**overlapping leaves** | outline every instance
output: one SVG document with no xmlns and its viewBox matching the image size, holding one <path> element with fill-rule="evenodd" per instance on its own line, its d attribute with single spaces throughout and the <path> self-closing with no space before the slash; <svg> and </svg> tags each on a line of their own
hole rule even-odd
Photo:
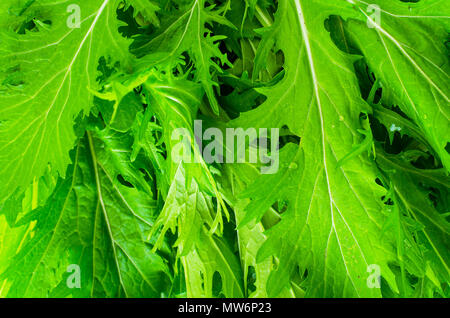
<svg viewBox="0 0 450 318">
<path fill-rule="evenodd" d="M 449 293 L 449 115 L 448 10 L 444 0 L 421 1 L 303 0 L 256 1 L 226 0 L 176 0 L 28 1 L 10 0 L 0 3 L 0 278 L 0 296 L 151 297 L 448 297 Z M 202 158 L 193 132 L 195 119 L 201 119 L 207 127 L 280 128 L 279 170 L 275 174 L 260 175 L 258 164 L 207 164 Z M 195 163 L 178 163 L 172 156 L 179 140 L 172 137 L 177 128 L 185 128 Z M 68 267 L 75 264 L 81 268 L 81 288 L 68 289 Z M 67 5 L 80 6 L 81 28 L 69 28 L 71 13 Z M 369 284 L 370 269 L 379 268 L 381 285 Z"/>
</svg>

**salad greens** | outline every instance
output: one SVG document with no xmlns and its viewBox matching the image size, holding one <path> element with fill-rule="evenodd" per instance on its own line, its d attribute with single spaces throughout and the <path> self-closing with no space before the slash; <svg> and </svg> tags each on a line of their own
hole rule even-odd
<svg viewBox="0 0 450 318">
<path fill-rule="evenodd" d="M 3 0 L 0 5 L 0 297 L 445 297 L 450 297 L 450 124 L 449 5 L 443 0 L 175 0 Z M 277 142 L 276 153 L 269 147 L 274 170 L 264 173 L 268 161 L 261 154 L 263 147 Z M 229 142 L 229 131 L 245 134 L 238 145 Z M 208 160 L 206 148 L 216 158 L 233 151 L 226 161 Z M 189 152 L 194 160 L 177 160 L 180 150 Z M 202 123 L 199 137 L 197 123 Z"/>
</svg>

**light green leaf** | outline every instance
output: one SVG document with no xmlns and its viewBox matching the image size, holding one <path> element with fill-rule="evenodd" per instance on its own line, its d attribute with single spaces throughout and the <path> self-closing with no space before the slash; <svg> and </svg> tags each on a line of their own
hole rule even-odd
<svg viewBox="0 0 450 318">
<path fill-rule="evenodd" d="M 392 155 L 384 154 L 380 152 L 377 159 L 381 167 L 392 182 L 392 190 L 394 194 L 394 202 L 402 211 L 402 213 L 421 225 L 421 228 L 415 236 L 418 246 L 424 246 L 426 249 L 421 256 L 421 261 L 432 260 L 428 265 L 424 264 L 420 268 L 424 277 L 426 266 L 430 267 L 439 278 L 441 282 L 447 281 L 450 276 L 450 249 L 449 245 L 450 239 L 450 224 L 440 212 L 433 205 L 430 199 L 431 187 L 438 189 L 440 196 L 448 196 L 448 190 L 450 187 L 450 179 L 446 174 L 444 169 L 436 170 L 422 170 L 400 160 Z M 409 252 L 404 257 L 408 257 Z"/>
<path fill-rule="evenodd" d="M 128 7 L 131 5 L 134 9 L 134 15 L 135 17 L 140 14 L 143 18 L 143 22 L 153 23 L 157 26 L 159 27 L 160 26 L 160 22 L 157 13 L 160 9 L 159 5 L 155 1 L 149 0 L 126 0 L 127 6 Z"/>
<path fill-rule="evenodd" d="M 87 88 L 96 86 L 97 69 L 99 57 L 112 55 L 124 65 L 128 55 L 126 41 L 118 32 L 118 25 L 116 15 L 118 0 L 60 1 L 43 0 L 34 2 L 18 17 L 6 9 L 13 1 L 1 2 L 0 53 L 0 181 L 3 185 L 0 191 L 0 201 L 4 200 L 18 188 L 22 191 L 32 182 L 34 177 L 41 178 L 48 164 L 63 177 L 70 160 L 69 151 L 75 145 L 76 137 L 72 127 L 76 116 L 81 113 L 88 113 L 92 105 L 92 96 Z M 14 32 L 26 21 L 25 16 L 31 16 L 35 19 L 47 23 L 23 34 Z M 80 14 L 80 27 L 76 29 L 76 19 L 77 7 Z"/>
<path fill-rule="evenodd" d="M 449 142 L 450 130 L 449 120 L 450 116 L 450 67 L 446 45 L 450 23 L 450 13 L 448 4 L 445 0 L 421 1 L 414 3 L 382 0 L 370 1 L 371 5 L 378 5 L 380 9 L 379 21 L 374 20 L 373 14 L 368 12 L 368 4 L 361 0 L 354 0 L 355 8 L 360 14 L 359 21 L 350 19 L 346 25 L 347 30 L 355 44 L 362 53 L 371 70 L 382 83 L 382 88 L 390 98 L 384 101 L 387 105 L 398 105 L 402 110 L 423 132 L 428 142 L 439 156 L 444 166 L 450 170 L 450 156 L 446 148 Z M 372 28 L 367 28 L 367 21 L 372 24 Z"/>
<path fill-rule="evenodd" d="M 288 286 L 292 275 L 302 275 L 307 268 L 306 296 L 377 297 L 381 296 L 380 290 L 367 285 L 368 267 L 373 263 L 380 267 L 382 275 L 395 290 L 395 282 L 387 263 L 393 259 L 393 249 L 389 240 L 380 240 L 379 233 L 384 219 L 381 197 L 384 190 L 376 184 L 377 170 L 374 162 L 365 156 L 355 157 L 339 168 L 338 161 L 352 151 L 353 144 L 361 141 L 357 129 L 361 128 L 359 121 L 360 113 L 368 111 L 368 105 L 361 99 L 351 59 L 335 46 L 322 21 L 332 14 L 354 15 L 353 9 L 345 2 L 314 1 L 314 7 L 306 0 L 280 1 L 275 19 L 281 21 L 277 38 L 277 46 L 285 55 L 285 76 L 278 84 L 270 88 L 258 89 L 267 97 L 267 101 L 255 110 L 243 115 L 232 125 L 250 127 L 282 127 L 286 125 L 295 134 L 301 137 L 300 147 L 289 143 L 280 153 L 280 171 L 273 175 L 262 176 L 250 185 L 246 193 L 252 200 L 247 209 L 246 221 L 253 218 L 259 219 L 278 199 L 287 202 L 287 210 L 282 215 L 282 220 L 267 232 L 268 239 L 257 255 L 260 262 L 273 254 L 276 258 L 276 268 L 269 277 L 267 291 L 269 295 L 275 295 Z"/>
<path fill-rule="evenodd" d="M 146 241 L 145 234 L 152 226 L 155 206 L 150 196 L 138 191 L 139 185 L 139 171 L 134 170 L 119 158 L 124 153 L 117 152 L 124 143 L 115 136 L 104 136 L 90 132 L 77 146 L 74 161 L 65 180 L 60 180 L 56 189 L 46 205 L 25 216 L 18 225 L 25 224 L 35 220 L 36 224 L 33 235 L 26 239 L 26 243 L 12 259 L 11 263 L 1 276 L 10 284 L 8 297 L 60 297 L 70 295 L 78 297 L 160 297 L 170 289 L 170 273 L 162 257 L 151 252 L 151 245 Z M 68 284 L 69 276 L 68 268 L 72 264 L 79 266 L 80 272 L 80 288 L 71 289 Z M 117 178 L 121 172 L 126 179 L 134 181 L 136 188 L 130 188 L 120 183 Z"/>
<path fill-rule="evenodd" d="M 193 0 L 190 5 L 182 7 L 176 16 L 176 19 L 172 19 L 167 25 L 163 25 L 159 32 L 150 41 L 136 44 L 132 48 L 132 52 L 140 57 L 144 56 L 138 64 L 144 67 L 172 63 L 177 60 L 183 52 L 187 51 L 192 59 L 195 61 L 195 66 L 197 70 L 195 74 L 196 79 L 202 84 L 213 110 L 218 113 L 219 107 L 215 94 L 214 87 L 219 85 L 215 82 L 213 75 L 216 72 L 222 72 L 219 64 L 223 65 L 228 64 L 227 56 L 220 51 L 217 42 L 224 39 L 224 36 L 218 35 L 212 35 L 206 24 L 210 24 L 214 22 L 223 24 L 233 28 L 235 27 L 223 17 L 220 9 L 214 9 L 214 6 L 205 7 L 206 0 Z M 220 63 L 214 61 L 213 58 L 219 59 Z"/>
</svg>

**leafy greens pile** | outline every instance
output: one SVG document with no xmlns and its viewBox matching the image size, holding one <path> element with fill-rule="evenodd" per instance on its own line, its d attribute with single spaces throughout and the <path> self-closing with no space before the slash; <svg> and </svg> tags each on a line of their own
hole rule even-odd
<svg viewBox="0 0 450 318">
<path fill-rule="evenodd" d="M 0 6 L 0 297 L 450 297 L 449 185 L 450 155 L 449 5 L 443 0 L 263 0 L 1 0 Z M 192 137 L 191 142 L 196 162 L 178 164 L 171 155 L 178 142 L 171 137 L 176 128 L 184 127 L 193 135 L 195 120 L 202 120 L 204 128 L 280 128 L 278 172 L 261 175 L 261 163 L 206 163 Z M 68 288 L 72 264 L 80 268 L 80 287 Z M 375 268 L 380 276 L 370 280 Z"/>
</svg>

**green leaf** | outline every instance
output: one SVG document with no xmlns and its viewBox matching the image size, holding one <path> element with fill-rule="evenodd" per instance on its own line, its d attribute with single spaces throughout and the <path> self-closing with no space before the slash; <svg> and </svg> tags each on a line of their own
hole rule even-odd
<svg viewBox="0 0 450 318">
<path fill-rule="evenodd" d="M 223 296 L 229 298 L 239 298 L 244 297 L 244 293 L 242 285 L 242 277 L 240 265 L 238 260 L 224 239 L 220 239 L 211 235 L 204 227 L 197 242 L 197 249 L 185 256 L 181 260 L 185 269 L 185 274 L 187 281 L 187 297 L 204 297 Z M 220 276 L 220 283 L 216 282 L 221 288 L 216 287 L 218 290 L 218 295 L 213 295 L 214 285 L 214 279 L 217 272 Z"/>
<path fill-rule="evenodd" d="M 0 297 L 347 297 L 450 297 L 450 257 L 449 100 L 449 7 L 444 0 L 238 0 L 94 0 L 90 1 L 2 0 L 0 10 Z M 215 147 L 215 154 L 234 148 L 252 162 L 212 162 L 202 156 Z M 237 128 L 256 140 L 245 139 L 244 150 L 230 144 L 230 131 Z M 271 171 L 264 169 L 265 141 L 270 142 Z M 258 128 L 271 129 L 268 135 Z"/>
<path fill-rule="evenodd" d="M 279 216 L 273 211 L 269 211 L 273 213 L 267 212 L 262 222 L 252 225 L 241 226 L 236 230 L 239 244 L 239 249 L 244 275 L 243 279 L 248 296 L 258 298 L 263 297 L 268 297 L 266 286 L 268 279 L 273 268 L 272 262 L 269 258 L 261 262 L 257 262 L 257 253 L 267 238 L 264 231 L 279 220 Z M 245 187 L 249 184 L 257 177 L 259 173 L 256 167 L 249 165 L 241 165 L 235 164 L 226 167 L 221 184 L 224 189 L 227 201 L 233 208 L 237 225 L 242 222 L 246 214 L 245 209 L 249 202 L 249 199 L 238 199 Z M 287 289 L 276 297 L 295 297 L 296 295 L 293 289 Z"/>
<path fill-rule="evenodd" d="M 113 151 L 119 149 L 123 141 L 112 136 L 106 137 L 90 132 L 77 146 L 74 161 L 65 180 L 60 180 L 55 191 L 45 206 L 24 217 L 20 223 L 26 223 L 35 219 L 36 225 L 26 244 L 13 258 L 11 263 L 1 277 L 11 283 L 7 297 L 23 296 L 28 297 L 58 297 L 70 295 L 77 297 L 159 297 L 169 291 L 171 275 L 163 258 L 151 252 L 151 245 L 146 241 L 145 234 L 152 226 L 155 206 L 150 196 L 145 196 L 135 188 L 126 187 L 116 180 L 120 172 L 129 180 L 139 180 L 139 172 L 115 156 L 121 157 L 122 153 L 115 154 L 104 141 L 112 143 L 111 138 L 115 139 Z M 70 289 L 67 283 L 69 278 L 68 267 L 72 264 L 78 265 L 81 273 L 80 288 Z M 137 188 L 140 182 L 135 182 Z M 21 268 L 20 273 L 15 270 Z"/>
<path fill-rule="evenodd" d="M 267 232 L 268 239 L 258 253 L 260 262 L 274 254 L 277 266 L 270 275 L 267 286 L 269 296 L 278 294 L 282 289 L 287 287 L 292 276 L 307 269 L 306 295 L 324 297 L 381 297 L 380 289 L 370 287 L 367 283 L 369 265 L 375 264 L 380 267 L 382 275 L 395 290 L 396 285 L 388 265 L 393 259 L 393 249 L 390 240 L 381 240 L 378 235 L 384 220 L 381 197 L 384 190 L 376 184 L 377 168 L 373 161 L 362 154 L 338 168 L 338 161 L 352 151 L 353 143 L 361 141 L 357 131 L 360 127 L 359 115 L 369 109 L 360 96 L 351 57 L 347 56 L 334 45 L 323 23 L 328 16 L 334 13 L 350 15 L 354 14 L 348 3 L 315 2 L 315 6 L 309 6 L 307 1 L 297 0 L 293 1 L 280 1 L 275 19 L 281 21 L 277 38 L 277 45 L 285 55 L 285 77 L 273 87 L 258 89 L 268 100 L 258 108 L 241 116 L 233 125 L 249 127 L 282 127 L 286 125 L 292 132 L 301 137 L 300 147 L 289 143 L 280 153 L 280 171 L 276 174 L 259 177 L 245 192 L 252 200 L 247 208 L 245 220 L 258 219 L 278 200 L 287 201 L 287 210 L 282 215 L 282 220 Z"/>
<path fill-rule="evenodd" d="M 449 77 L 450 69 L 446 45 L 448 38 L 449 23 L 448 14 L 448 4 L 444 1 L 439 0 L 430 2 L 422 1 L 415 3 L 407 3 L 396 1 L 377 0 L 370 3 L 380 7 L 380 22 L 375 21 L 368 11 L 367 4 L 360 0 L 355 0 L 355 9 L 359 11 L 361 22 L 350 19 L 346 25 L 347 30 L 355 44 L 362 53 L 371 70 L 382 83 L 382 89 L 388 93 L 391 99 L 384 102 L 388 105 L 398 105 L 402 110 L 423 132 L 428 142 L 439 156 L 444 166 L 450 170 L 450 156 L 446 148 L 450 140 L 449 119 L 450 115 L 449 100 L 450 92 Z M 367 20 L 372 24 L 372 28 L 367 28 Z"/>
<path fill-rule="evenodd" d="M 76 137 L 73 130 L 74 118 L 81 113 L 88 114 L 92 104 L 92 96 L 87 88 L 96 87 L 97 67 L 99 58 L 110 54 L 124 66 L 128 56 L 126 40 L 119 35 L 116 16 L 117 0 L 72 1 L 70 4 L 78 6 L 81 20 L 80 28 L 71 28 L 72 17 L 78 11 L 69 11 L 69 3 L 46 0 L 33 2 L 25 11 L 27 15 L 48 23 L 45 28 L 38 26 L 33 30 L 20 34 L 14 32 L 23 22 L 22 16 L 15 16 L 6 9 L 12 1 L 2 2 L 0 17 L 2 24 L 0 31 L 0 150 L 0 181 L 3 185 L 0 191 L 0 201 L 6 200 L 18 187 L 22 192 L 34 179 L 42 176 L 48 164 L 63 177 L 70 161 L 69 152 L 75 145 Z"/>
<path fill-rule="evenodd" d="M 450 187 L 450 180 L 444 169 L 436 170 L 428 170 L 418 169 L 411 165 L 403 162 L 394 156 L 380 153 L 376 160 L 388 176 L 392 183 L 392 191 L 395 197 L 394 202 L 403 212 L 403 214 L 408 216 L 423 226 L 415 237 L 418 246 L 423 246 L 427 249 L 422 256 L 421 262 L 430 261 L 429 265 L 420 267 L 422 271 L 428 266 L 439 278 L 439 282 L 447 282 L 450 274 L 450 256 L 449 252 L 450 224 L 440 212 L 436 208 L 430 199 L 431 187 L 438 189 L 440 195 L 448 196 L 448 190 Z M 425 272 L 421 272 L 423 277 Z"/>
<path fill-rule="evenodd" d="M 154 23 L 155 25 L 159 27 L 160 26 L 160 22 L 157 13 L 160 9 L 159 4 L 154 2 L 156 1 L 148 0 L 126 0 L 127 6 L 126 8 L 130 6 L 131 5 L 134 9 L 134 15 L 135 17 L 139 15 L 139 13 L 142 17 L 144 22 Z"/>
<path fill-rule="evenodd" d="M 142 43 L 138 43 L 132 46 L 132 52 L 140 57 L 144 56 L 138 64 L 144 67 L 174 63 L 186 50 L 195 62 L 196 72 L 195 78 L 202 84 L 212 108 L 214 112 L 218 113 L 219 109 L 214 88 L 219 85 L 214 81 L 213 72 L 222 72 L 220 65 L 229 64 L 226 55 L 219 50 L 217 42 L 225 38 L 220 35 L 212 35 L 212 33 L 205 24 L 220 23 L 233 28 L 235 27 L 223 17 L 220 9 L 214 10 L 214 6 L 205 7 L 206 0 L 193 0 L 190 5 L 185 6 L 176 13 L 176 18 L 174 18 L 160 29 L 159 33 L 155 34 L 149 41 Z M 213 61 L 215 57 L 221 63 Z"/>
<path fill-rule="evenodd" d="M 409 120 L 401 116 L 397 113 L 382 106 L 378 105 L 373 105 L 373 115 L 387 128 L 391 144 L 397 131 L 401 135 L 408 135 L 423 143 L 425 145 L 432 151 L 432 147 L 428 143 L 421 130 L 413 123 Z"/>
</svg>

